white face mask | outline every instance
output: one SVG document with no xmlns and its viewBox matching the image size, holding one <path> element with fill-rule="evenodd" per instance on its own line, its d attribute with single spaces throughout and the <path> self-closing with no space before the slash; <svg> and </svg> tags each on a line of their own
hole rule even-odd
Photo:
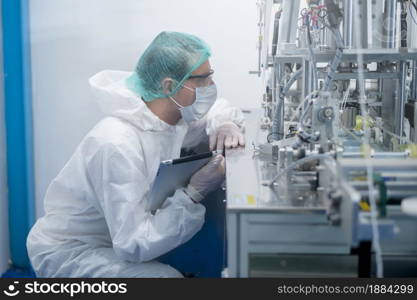
<svg viewBox="0 0 417 300">
<path fill-rule="evenodd" d="M 170 96 L 170 99 L 178 106 L 183 119 L 188 123 L 202 119 L 208 112 L 215 102 L 217 98 L 217 88 L 215 84 L 205 87 L 198 87 L 195 89 L 196 95 L 196 99 L 193 104 L 184 107 L 177 102 L 174 98 Z M 192 91 L 194 90 L 184 85 L 184 87 Z"/>
</svg>

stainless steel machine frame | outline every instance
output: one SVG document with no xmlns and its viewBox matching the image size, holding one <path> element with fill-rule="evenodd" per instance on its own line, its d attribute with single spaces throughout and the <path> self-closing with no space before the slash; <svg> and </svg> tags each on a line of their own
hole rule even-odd
<svg viewBox="0 0 417 300">
<path fill-rule="evenodd" d="M 385 263 L 387 276 L 417 275 L 417 218 L 406 214 L 401 209 L 402 199 L 417 196 L 417 144 L 417 83 L 417 49 L 416 40 L 417 25 L 410 14 L 412 5 L 408 0 L 384 0 L 382 6 L 371 1 L 349 0 L 312 0 L 308 1 L 258 0 L 262 11 L 259 31 L 265 33 L 259 54 L 259 74 L 266 77 L 262 108 L 246 112 L 246 148 L 226 151 L 227 171 L 227 225 L 228 265 L 224 275 L 230 277 L 245 277 L 258 275 L 250 261 L 255 257 L 275 256 L 281 259 L 274 274 L 281 276 L 382 276 Z M 299 260 L 306 265 L 296 264 L 297 273 L 290 273 L 285 264 Z M 322 271 L 316 262 L 334 267 L 334 271 Z"/>
</svg>

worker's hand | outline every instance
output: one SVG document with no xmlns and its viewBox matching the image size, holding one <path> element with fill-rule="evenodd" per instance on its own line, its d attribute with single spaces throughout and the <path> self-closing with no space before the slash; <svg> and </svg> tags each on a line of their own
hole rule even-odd
<svg viewBox="0 0 417 300">
<path fill-rule="evenodd" d="M 185 191 L 191 198 L 195 202 L 200 202 L 209 192 L 213 191 L 220 186 L 223 181 L 225 177 L 225 160 L 222 155 L 218 155 L 213 158 L 204 166 L 193 175 L 190 180 L 189 184 L 185 190 Z"/>
<path fill-rule="evenodd" d="M 223 151 L 225 147 L 227 149 L 234 148 L 240 146 L 245 146 L 245 141 L 244 136 L 241 130 L 235 123 L 231 122 L 226 122 L 217 129 L 214 134 L 210 135 L 210 151 L 215 149 L 218 151 Z"/>
</svg>

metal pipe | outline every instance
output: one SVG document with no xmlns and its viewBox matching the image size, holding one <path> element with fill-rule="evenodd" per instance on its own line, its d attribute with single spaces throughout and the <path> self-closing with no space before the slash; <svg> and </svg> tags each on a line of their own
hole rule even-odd
<svg viewBox="0 0 417 300">
<path fill-rule="evenodd" d="M 412 81 L 411 88 L 411 97 L 414 101 L 414 118 L 413 122 L 414 132 L 414 136 L 412 137 L 411 138 L 414 143 L 417 143 L 417 60 L 414 60 L 413 63 Z"/>
<path fill-rule="evenodd" d="M 371 7 L 369 8 L 371 11 L 371 21 L 370 23 L 372 26 L 371 30 L 372 34 L 371 33 L 372 41 L 372 48 L 384 48 L 385 46 L 384 41 L 383 43 L 384 38 L 383 21 L 384 20 L 383 9 L 384 8 L 381 4 L 382 1 L 372 1 Z"/>
<path fill-rule="evenodd" d="M 287 44 L 296 44 L 296 36 L 299 10 L 300 6 L 300 1 L 288 0 L 283 0 L 282 9 L 281 24 L 280 22 L 279 30 L 278 45 L 283 46 Z"/>
<path fill-rule="evenodd" d="M 385 0 L 384 5 L 385 8 L 384 13 L 384 34 L 385 48 L 397 48 L 396 37 L 397 14 L 397 0 Z"/>
<path fill-rule="evenodd" d="M 417 48 L 417 25 L 415 22 L 416 19 L 417 21 L 417 12 L 415 11 L 413 11 L 413 7 L 410 7 L 411 12 L 409 12 L 408 17 L 408 47 L 411 48 Z"/>
<path fill-rule="evenodd" d="M 414 143 L 417 143 L 417 101 L 415 101 L 414 104 Z"/>
<path fill-rule="evenodd" d="M 388 160 L 380 159 L 369 159 L 369 160 L 361 158 L 362 159 L 354 158 L 342 158 L 337 160 L 342 167 L 343 171 L 347 173 L 355 171 L 366 171 L 367 164 L 372 164 L 373 170 L 376 172 L 392 171 L 394 170 L 397 172 L 415 172 L 417 169 L 417 160 L 411 159 L 392 159 Z"/>
<path fill-rule="evenodd" d="M 409 157 L 409 153 L 405 152 L 374 152 L 376 153 L 371 153 L 371 157 L 374 158 L 378 159 L 393 158 L 405 158 Z M 344 157 L 342 158 L 359 158 L 363 157 L 363 153 L 359 152 L 343 152 L 342 156 Z"/>
<path fill-rule="evenodd" d="M 394 133 L 402 137 L 403 136 L 404 126 L 404 120 L 405 104 L 407 95 L 406 90 L 407 65 L 407 61 L 403 61 L 401 62 L 400 63 L 400 77 L 398 90 L 399 94 L 397 96 L 397 100 L 395 104 L 395 129 Z M 400 141 L 401 144 L 405 141 Z"/>
<path fill-rule="evenodd" d="M 411 91 L 411 98 L 414 98 L 412 99 L 417 100 L 417 60 L 414 60 L 413 63 L 413 81 Z"/>
<path fill-rule="evenodd" d="M 414 172 L 406 172 L 408 173 L 401 172 L 397 172 L 394 170 L 395 171 L 390 171 L 380 172 L 380 176 L 384 178 L 385 178 L 400 182 L 400 181 L 403 182 L 409 181 L 408 182 L 412 181 L 417 182 L 417 170 Z"/>
<path fill-rule="evenodd" d="M 400 182 L 394 181 L 386 181 L 385 183 L 386 185 L 388 190 L 393 190 L 391 191 L 398 190 L 396 191 L 407 190 L 417 192 L 417 185 L 415 181 L 398 181 Z M 354 187 L 360 189 L 367 189 L 368 185 L 366 181 L 350 181 L 352 182 L 348 182 Z"/>
<path fill-rule="evenodd" d="M 411 97 L 412 99 L 417 100 L 417 60 L 414 60 L 413 63 L 412 82 L 411 93 Z"/>
<path fill-rule="evenodd" d="M 367 32 L 368 24 L 368 17 L 367 13 L 368 9 L 368 2 L 364 0 L 355 0 L 354 3 L 354 21 L 356 25 L 355 27 L 354 34 L 355 34 L 359 35 L 359 39 L 355 38 L 356 43 L 354 41 L 355 48 L 361 48 L 359 49 L 368 48 L 368 30 Z M 361 44 L 357 44 L 358 42 Z"/>
<path fill-rule="evenodd" d="M 415 195 L 417 192 L 417 185 L 415 181 L 405 181 L 401 182 L 391 181 L 386 181 L 385 184 L 387 188 L 387 195 L 389 199 L 402 199 L 411 196 Z M 353 181 L 348 183 L 358 191 L 361 195 L 365 197 L 369 195 L 368 190 L 368 186 L 367 182 Z"/>
<path fill-rule="evenodd" d="M 272 122 L 271 135 L 273 140 L 278 140 L 279 128 L 280 128 L 279 121 L 277 118 L 279 118 L 278 106 L 281 96 L 280 94 L 282 93 L 280 85 L 280 81 L 282 77 L 283 72 L 283 68 L 281 64 L 280 63 L 276 63 L 274 69 L 274 89 L 273 93 L 274 97 L 272 115 Z"/>
<path fill-rule="evenodd" d="M 275 57 L 277 52 L 278 43 L 279 31 L 279 24 L 281 16 L 282 11 L 280 10 L 275 13 L 274 24 L 273 34 L 272 47 L 272 56 Z"/>
<path fill-rule="evenodd" d="M 387 190 L 387 197 L 390 199 L 396 199 L 401 200 L 408 197 L 415 196 L 416 191 L 412 190 L 408 191 L 409 190 L 402 191 L 398 190 L 391 191 L 393 190 L 389 190 L 388 192 Z M 369 196 L 369 193 L 367 189 L 365 190 L 360 190 L 358 191 L 362 197 L 366 197 Z"/>
<path fill-rule="evenodd" d="M 367 17 L 368 6 L 367 1 L 359 0 L 344 0 L 343 5 L 344 9 L 343 22 L 343 40 L 345 48 L 368 48 L 368 33 L 366 29 L 368 26 L 368 15 Z M 361 44 L 357 44 L 355 37 L 358 33 L 360 38 L 359 43 Z M 356 30 L 357 27 L 361 30 Z"/>
<path fill-rule="evenodd" d="M 353 0 L 344 0 L 343 5 L 344 9 L 343 28 L 343 32 L 344 32 L 343 36 L 344 40 L 344 44 L 346 48 L 352 48 L 353 46 Z"/>
</svg>

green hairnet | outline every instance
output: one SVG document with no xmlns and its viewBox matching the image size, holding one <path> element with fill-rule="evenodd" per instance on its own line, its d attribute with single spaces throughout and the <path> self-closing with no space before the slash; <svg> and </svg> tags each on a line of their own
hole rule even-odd
<svg viewBox="0 0 417 300">
<path fill-rule="evenodd" d="M 136 66 L 135 71 L 126 81 L 127 87 L 136 94 L 148 102 L 158 98 L 174 95 L 191 74 L 195 70 L 203 64 L 210 57 L 211 52 L 207 44 L 199 38 L 190 34 L 174 32 L 161 32 L 150 44 L 140 58 Z M 168 77 L 175 80 L 174 89 L 169 95 L 163 93 L 162 80 Z"/>
</svg>

